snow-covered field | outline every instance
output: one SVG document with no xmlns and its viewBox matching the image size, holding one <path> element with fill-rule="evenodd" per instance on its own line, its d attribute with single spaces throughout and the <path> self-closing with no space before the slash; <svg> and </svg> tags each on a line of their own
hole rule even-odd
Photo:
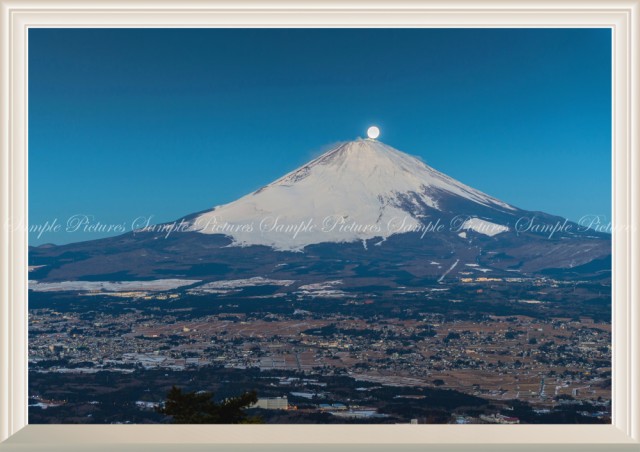
<svg viewBox="0 0 640 452">
<path fill-rule="evenodd" d="M 187 291 L 191 294 L 199 295 L 204 294 L 225 294 L 235 292 L 247 287 L 264 286 L 272 285 L 286 287 L 295 283 L 295 280 L 286 280 L 272 279 L 261 277 L 254 277 L 246 279 L 223 280 L 207 283 Z"/>
<path fill-rule="evenodd" d="M 159 279 L 161 280 L 143 281 L 75 281 L 47 282 L 29 281 L 29 290 L 40 292 L 67 291 L 92 291 L 115 292 L 142 291 L 154 292 L 171 290 L 177 288 L 194 284 L 201 282 L 201 280 L 167 279 Z"/>
<path fill-rule="evenodd" d="M 32 266 L 28 266 L 28 272 L 32 272 L 40 268 L 45 267 L 45 265 L 30 265 Z"/>
<path fill-rule="evenodd" d="M 356 297 L 356 294 L 350 294 L 346 292 L 341 290 L 331 289 L 322 289 L 324 290 L 306 291 L 297 291 L 296 294 L 302 297 L 321 298 L 339 298 Z"/>
<path fill-rule="evenodd" d="M 333 280 L 324 282 L 304 285 L 300 286 L 295 293 L 300 296 L 314 298 L 318 297 L 329 298 L 342 298 L 355 296 L 335 287 L 339 286 L 343 284 L 343 280 Z"/>
<path fill-rule="evenodd" d="M 300 286 L 298 289 L 301 290 L 314 291 L 318 290 L 331 289 L 339 285 L 343 284 L 343 280 L 334 280 L 318 283 L 309 284 Z"/>
</svg>

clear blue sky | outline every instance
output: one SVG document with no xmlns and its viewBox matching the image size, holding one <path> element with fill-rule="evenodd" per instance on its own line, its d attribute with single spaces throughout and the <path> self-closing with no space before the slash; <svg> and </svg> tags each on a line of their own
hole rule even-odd
<svg viewBox="0 0 640 452">
<path fill-rule="evenodd" d="M 585 214 L 611 215 L 611 37 L 609 29 L 301 29 L 297 30 L 187 29 L 30 29 L 29 38 L 29 224 L 35 225 L 56 219 L 64 225 L 70 216 L 83 213 L 102 223 L 130 224 L 135 217 L 154 215 L 154 222 L 167 221 L 237 199 L 308 161 L 332 143 L 362 136 L 371 123 L 381 127 L 381 140 L 398 149 L 421 157 L 430 165 L 467 184 L 524 209 L 545 211 L 575 220 Z M 110 234 L 50 233 L 38 238 L 32 232 L 29 244 L 63 243 L 90 239 Z"/>
</svg>

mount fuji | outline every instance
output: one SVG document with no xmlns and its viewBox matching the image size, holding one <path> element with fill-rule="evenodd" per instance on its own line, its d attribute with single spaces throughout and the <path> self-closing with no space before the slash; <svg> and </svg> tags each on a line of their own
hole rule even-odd
<svg viewBox="0 0 640 452">
<path fill-rule="evenodd" d="M 463 184 L 428 166 L 418 159 L 373 139 L 360 139 L 341 144 L 312 161 L 266 186 L 234 202 L 220 206 L 195 218 L 193 229 L 203 233 L 216 233 L 222 228 L 240 245 L 266 245 L 278 250 L 299 250 L 309 245 L 327 242 L 349 242 L 376 238 L 385 239 L 394 234 L 421 230 L 425 219 L 439 215 L 460 213 L 459 208 L 486 217 L 509 215 L 518 212 L 516 208 Z M 506 231 L 508 227 L 483 221 L 488 234 Z M 460 229 L 474 228 L 480 231 L 478 219 L 460 225 Z"/>
<path fill-rule="evenodd" d="M 611 278 L 611 237 L 549 214 L 523 210 L 466 185 L 430 167 L 420 160 L 373 139 L 359 139 L 340 144 L 312 161 L 236 201 L 186 216 L 178 221 L 137 230 L 116 237 L 58 246 L 29 247 L 30 278 L 38 284 L 77 281 L 179 281 L 182 286 L 190 284 L 218 284 L 222 281 L 269 281 L 280 290 L 293 290 L 334 280 L 346 287 L 380 286 L 393 287 L 420 286 L 456 280 L 470 274 L 498 277 L 560 275 L 564 278 Z"/>
</svg>

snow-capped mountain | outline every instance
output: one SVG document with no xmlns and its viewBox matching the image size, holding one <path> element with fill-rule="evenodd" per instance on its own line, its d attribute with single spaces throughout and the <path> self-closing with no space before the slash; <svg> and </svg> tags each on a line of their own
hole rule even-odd
<svg viewBox="0 0 640 452">
<path fill-rule="evenodd" d="M 486 212 L 491 210 L 500 217 L 519 211 L 512 206 L 466 185 L 430 167 L 417 158 L 399 151 L 379 141 L 371 139 L 359 139 L 341 144 L 305 165 L 260 189 L 228 204 L 219 206 L 195 218 L 191 229 L 202 233 L 213 234 L 223 233 L 231 237 L 237 245 L 267 245 L 279 250 L 299 250 L 308 245 L 329 242 L 349 242 L 378 238 L 385 239 L 394 234 L 419 230 L 424 221 L 435 215 L 463 213 L 454 211 L 454 207 L 464 203 L 468 204 L 467 210 Z M 461 229 L 470 229 L 492 235 L 508 230 L 508 227 L 477 218 L 469 218 Z"/>
<path fill-rule="evenodd" d="M 29 252 L 31 279 L 38 282 L 32 289 L 55 291 L 70 287 L 68 282 L 83 282 L 79 287 L 103 287 L 106 281 L 142 281 L 146 291 L 164 285 L 237 281 L 249 281 L 251 285 L 287 281 L 284 287 L 294 291 L 309 285 L 341 280 L 341 287 L 420 287 L 480 275 L 505 278 L 527 275 L 562 275 L 567 278 L 609 278 L 611 266 L 611 236 L 583 228 L 563 218 L 540 212 L 525 211 L 481 192 L 437 171 L 418 159 L 375 140 L 360 139 L 344 143 L 279 179 L 233 202 L 186 216 L 174 222 L 134 231 L 115 237 L 60 246 L 31 247 Z M 207 291 L 228 290 L 217 286 L 208 286 Z M 114 287 L 123 289 L 130 286 L 120 284 Z"/>
</svg>

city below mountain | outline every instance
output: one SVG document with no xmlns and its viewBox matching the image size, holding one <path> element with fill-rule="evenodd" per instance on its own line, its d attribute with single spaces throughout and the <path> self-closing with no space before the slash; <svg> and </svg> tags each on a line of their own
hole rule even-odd
<svg viewBox="0 0 640 452">
<path fill-rule="evenodd" d="M 183 387 L 187 398 L 208 399 L 214 391 L 219 403 L 250 391 L 257 403 L 247 407 L 247 418 L 272 423 L 610 423 L 611 359 L 611 237 L 545 213 L 525 211 L 454 180 L 414 158 L 371 138 L 343 144 L 270 184 L 231 203 L 115 237 L 58 246 L 30 247 L 30 352 L 30 423 L 154 423 L 173 422 L 201 422 L 188 411 L 185 419 L 162 402 Z"/>
</svg>

